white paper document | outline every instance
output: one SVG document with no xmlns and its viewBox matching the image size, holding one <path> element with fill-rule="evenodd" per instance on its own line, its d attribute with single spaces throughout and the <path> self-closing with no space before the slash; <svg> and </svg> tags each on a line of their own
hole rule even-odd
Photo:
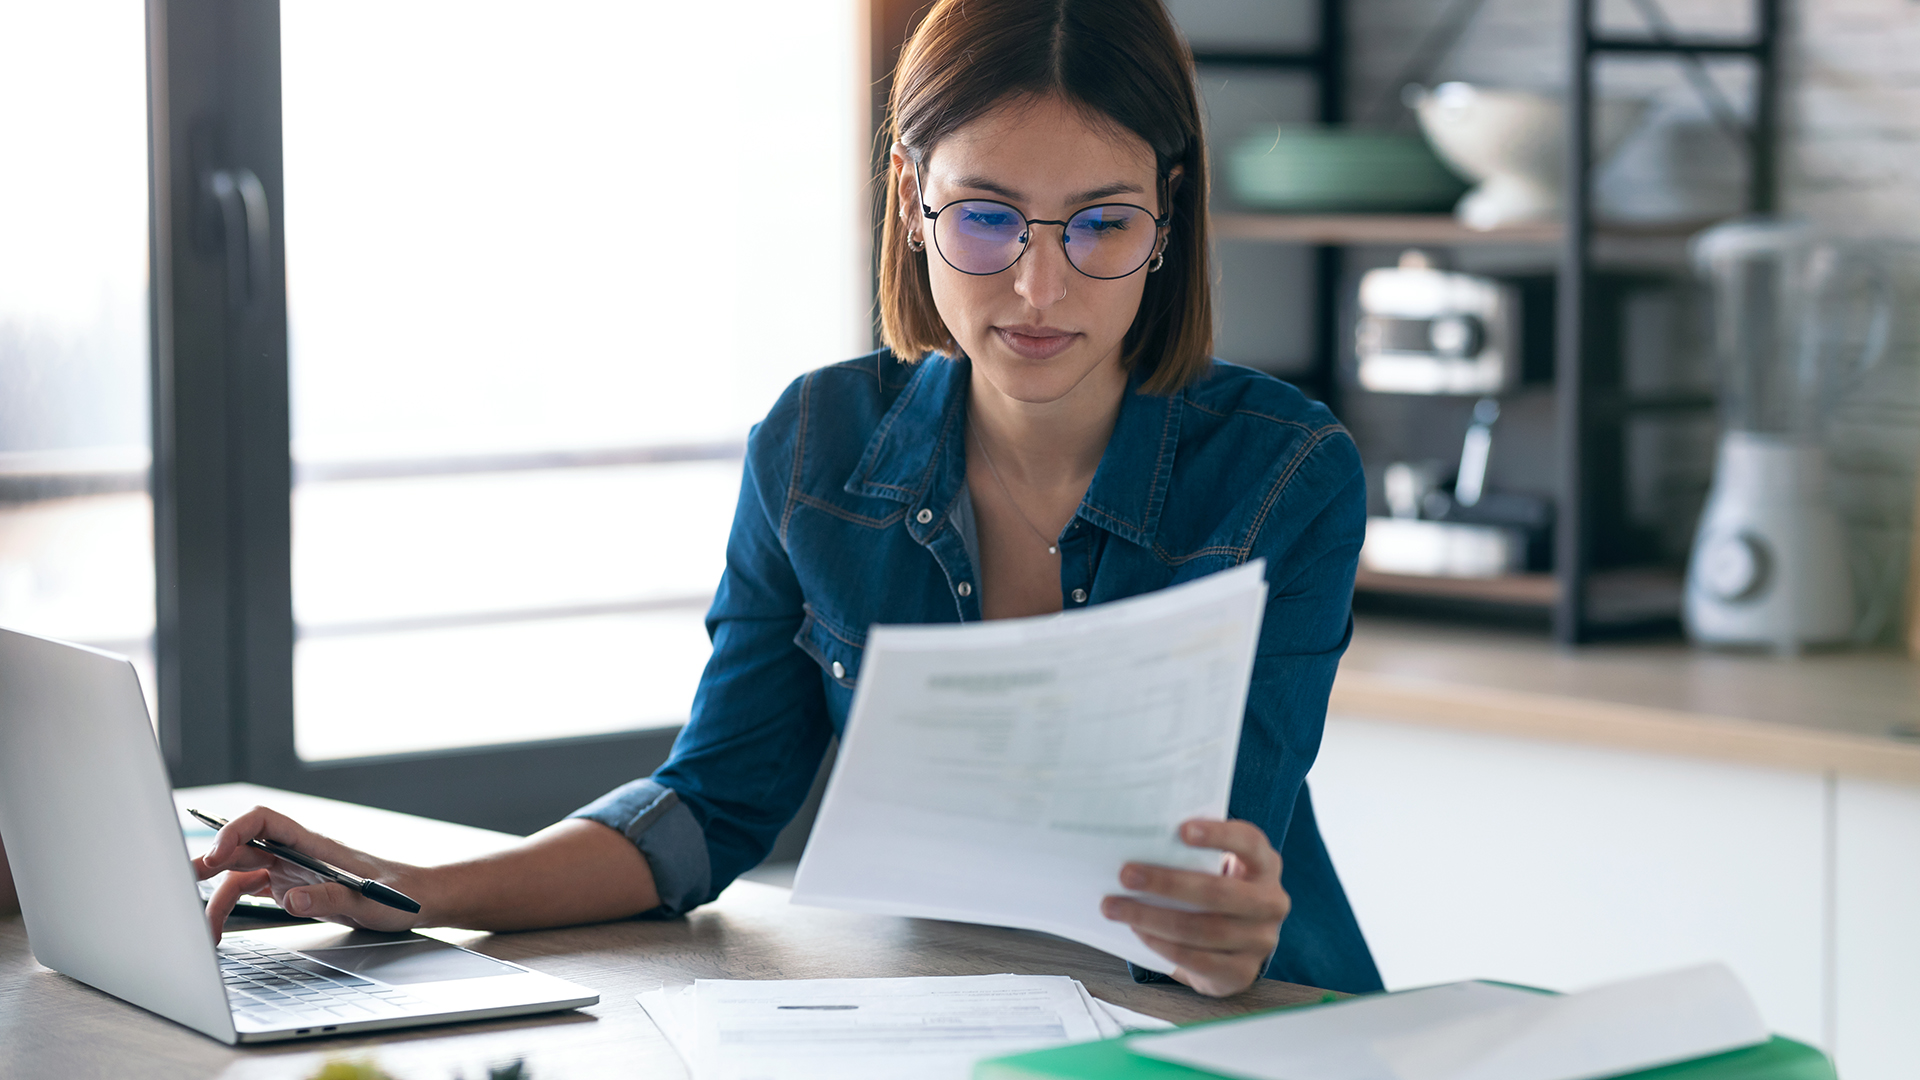
<svg viewBox="0 0 1920 1080">
<path fill-rule="evenodd" d="M 1131 1041 L 1131 1052 L 1243 1080 L 1595 1080 L 1733 1050 L 1767 1041 L 1769 1032 L 1743 987 L 1724 965 L 1711 964 L 1557 996 L 1486 982 L 1459 983 L 1270 1014 Z"/>
<path fill-rule="evenodd" d="M 1061 976 L 992 975 L 921 978 L 754 981 L 703 980 L 677 990 L 660 989 L 639 995 L 639 1001 L 684 1059 L 694 1080 L 810 1080 L 816 1078 L 839 1080 L 966 1080 L 980 1059 L 1073 1042 L 1112 1037 L 1131 1031 L 1171 1028 L 1166 1022 L 1098 1001 L 1076 980 Z"/>
<path fill-rule="evenodd" d="M 1404 1080 L 1586 1080 L 1634 1072 L 1767 1042 L 1770 1032 L 1747 992 L 1729 968 L 1717 963 L 1603 985 L 1569 995 L 1549 997 L 1380 1041 L 1380 1054 Z"/>
<path fill-rule="evenodd" d="M 1118 871 L 1129 860 L 1213 872 L 1222 856 L 1180 843 L 1177 826 L 1188 818 L 1224 818 L 1266 592 L 1262 560 L 1183 585 L 1058 616 L 948 626 L 875 627 L 869 637 L 839 758 L 794 883 L 793 903 L 1040 930 L 1076 940 L 1160 972 L 1172 968 L 1124 926 L 1100 916 L 1100 899 L 1119 892 Z"/>
</svg>

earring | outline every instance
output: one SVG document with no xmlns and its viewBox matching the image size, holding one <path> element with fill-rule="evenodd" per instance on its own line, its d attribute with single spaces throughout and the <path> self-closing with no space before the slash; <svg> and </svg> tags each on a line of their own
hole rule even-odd
<svg viewBox="0 0 1920 1080">
<path fill-rule="evenodd" d="M 924 251 L 926 246 L 924 240 L 910 232 L 906 239 L 906 244 L 910 251 L 917 253 Z"/>
<path fill-rule="evenodd" d="M 1165 260 L 1164 256 L 1164 252 L 1157 252 L 1147 268 L 1148 273 L 1156 272 L 1162 268 Z"/>
</svg>

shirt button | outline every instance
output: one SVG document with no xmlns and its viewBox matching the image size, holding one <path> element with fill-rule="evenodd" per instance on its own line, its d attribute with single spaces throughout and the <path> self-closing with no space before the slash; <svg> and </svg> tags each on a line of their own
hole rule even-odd
<svg viewBox="0 0 1920 1080">
<path fill-rule="evenodd" d="M 916 520 L 923 525 L 931 522 L 933 515 L 932 510 L 923 508 L 916 514 Z"/>
<path fill-rule="evenodd" d="M 1082 588 L 1074 588 L 1071 593 L 1072 600 L 1076 603 L 1086 603 L 1088 593 Z"/>
<path fill-rule="evenodd" d="M 845 676 L 845 669 L 842 663 L 838 661 L 831 662 L 830 671 L 835 679 L 843 679 Z"/>
<path fill-rule="evenodd" d="M 971 595 L 972 587 L 969 582 L 963 581 L 956 586 L 956 591 L 960 597 L 967 597 Z"/>
</svg>

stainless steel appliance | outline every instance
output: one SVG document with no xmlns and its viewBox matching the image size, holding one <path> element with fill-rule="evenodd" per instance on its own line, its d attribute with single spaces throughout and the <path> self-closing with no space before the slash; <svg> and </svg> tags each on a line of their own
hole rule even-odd
<svg viewBox="0 0 1920 1080">
<path fill-rule="evenodd" d="M 1423 252 L 1408 251 L 1396 267 L 1373 269 L 1361 277 L 1358 295 L 1360 314 L 1356 337 L 1358 380 L 1363 388 L 1375 392 L 1421 394 L 1490 395 L 1513 390 L 1521 378 L 1521 296 L 1517 286 L 1491 278 L 1437 269 Z"/>
<path fill-rule="evenodd" d="M 1359 281 L 1356 338 L 1357 380 L 1363 389 L 1378 393 L 1432 397 L 1477 397 L 1453 474 L 1438 459 L 1390 463 L 1382 477 L 1390 515 L 1371 517 L 1361 567 L 1376 573 L 1485 579 L 1547 566 L 1552 509 L 1548 499 L 1492 490 L 1486 484 L 1494 427 L 1502 409 L 1497 396 L 1519 389 L 1523 379 L 1527 303 L 1540 307 L 1541 295 L 1530 297 L 1520 282 L 1439 269 L 1425 253 L 1410 249 L 1395 266 L 1368 270 Z"/>
</svg>

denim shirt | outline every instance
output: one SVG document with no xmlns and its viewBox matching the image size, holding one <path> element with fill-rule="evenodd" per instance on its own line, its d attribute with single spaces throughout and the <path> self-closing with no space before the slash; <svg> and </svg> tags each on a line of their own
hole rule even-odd
<svg viewBox="0 0 1920 1080">
<path fill-rule="evenodd" d="M 969 362 L 936 354 L 910 365 L 884 350 L 798 378 L 751 434 L 724 573 L 706 622 L 714 646 L 686 725 L 662 768 L 575 813 L 624 832 L 648 858 L 666 915 L 704 904 L 761 859 L 803 802 L 829 742 L 844 729 L 869 627 L 877 623 L 947 623 L 982 619 L 965 470 Z M 1133 373 L 1107 447 L 1076 515 L 1058 537 L 1064 610 L 1150 592 L 1264 556 L 1270 593 L 1257 650 L 1228 811 L 1263 828 L 1284 859 L 1282 882 L 1294 902 L 1266 975 L 1351 993 L 1380 989 L 1380 979 L 1318 832 L 1304 779 L 1318 751 L 1333 674 L 1350 636 L 1350 597 L 1365 520 L 1364 479 L 1354 442 L 1326 409 L 1270 375 L 1216 361 L 1198 382 L 1168 396 L 1141 394 L 1142 372 Z"/>
</svg>

